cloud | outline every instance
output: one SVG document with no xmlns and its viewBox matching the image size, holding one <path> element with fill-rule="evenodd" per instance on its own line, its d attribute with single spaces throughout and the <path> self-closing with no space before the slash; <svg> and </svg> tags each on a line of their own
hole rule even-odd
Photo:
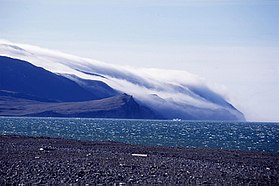
<svg viewBox="0 0 279 186">
<path fill-rule="evenodd" d="M 186 108 L 193 111 L 198 108 L 203 109 L 215 110 L 220 109 L 235 110 L 226 100 L 222 92 L 212 91 L 217 88 L 212 87 L 204 80 L 195 75 L 185 71 L 141 68 L 137 68 L 128 66 L 122 66 L 114 65 L 90 59 L 78 57 L 60 52 L 29 45 L 9 42 L 10 41 L 0 40 L 0 55 L 3 55 L 28 61 L 37 66 L 42 67 L 50 71 L 61 74 L 71 74 L 83 79 L 97 80 L 102 81 L 117 90 L 134 96 L 144 104 L 153 106 L 154 110 L 159 104 L 167 109 L 170 108 L 175 108 L 174 113 L 179 111 L 184 113 Z"/>
</svg>

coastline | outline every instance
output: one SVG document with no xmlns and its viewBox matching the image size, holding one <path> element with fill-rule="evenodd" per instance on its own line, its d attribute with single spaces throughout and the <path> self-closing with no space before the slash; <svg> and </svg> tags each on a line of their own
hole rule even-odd
<svg viewBox="0 0 279 186">
<path fill-rule="evenodd" d="M 13 135 L 0 135 L 0 144 L 1 148 L 0 159 L 0 185 L 17 184 L 53 184 L 70 183 L 85 184 L 89 183 L 112 184 L 120 185 L 127 184 L 161 184 L 165 183 L 182 184 L 203 184 L 207 185 L 214 184 L 246 184 L 279 185 L 279 153 L 255 152 L 231 150 L 205 149 L 181 148 L 153 146 L 133 145 L 115 142 L 99 142 L 71 140 L 58 138 L 40 137 L 33 137 Z"/>
</svg>

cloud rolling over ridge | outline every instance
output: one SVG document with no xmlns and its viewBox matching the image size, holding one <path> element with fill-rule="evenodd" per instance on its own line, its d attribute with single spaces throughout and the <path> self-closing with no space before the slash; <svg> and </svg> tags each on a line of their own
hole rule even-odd
<svg viewBox="0 0 279 186">
<path fill-rule="evenodd" d="M 0 40 L 0 55 L 21 59 L 55 73 L 62 74 L 66 76 L 75 75 L 70 77 L 77 82 L 79 81 L 75 76 L 82 79 L 102 81 L 117 91 L 132 95 L 141 103 L 148 106 L 169 118 L 177 117 L 191 119 L 228 119 L 244 119 L 243 115 L 232 106 L 228 101 L 225 95 L 210 85 L 204 80 L 186 71 L 181 71 L 157 69 L 138 68 L 126 66 L 119 66 L 66 54 L 61 52 L 24 44 L 12 43 L 8 41 Z"/>
</svg>

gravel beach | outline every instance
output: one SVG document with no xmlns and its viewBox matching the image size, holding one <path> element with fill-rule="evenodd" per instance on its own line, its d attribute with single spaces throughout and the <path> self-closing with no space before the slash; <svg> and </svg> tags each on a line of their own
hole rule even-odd
<svg viewBox="0 0 279 186">
<path fill-rule="evenodd" d="M 274 153 L 252 152 L 205 149 L 172 148 L 164 147 L 152 147 L 111 142 L 95 142 L 71 140 L 42 137 L 29 137 L 9 135 L 0 135 L 0 185 L 21 184 L 57 184 L 66 183 L 79 184 L 83 185 L 93 183 L 103 185 L 158 184 L 171 183 L 169 184 L 201 185 L 279 185 L 279 153 Z"/>
</svg>

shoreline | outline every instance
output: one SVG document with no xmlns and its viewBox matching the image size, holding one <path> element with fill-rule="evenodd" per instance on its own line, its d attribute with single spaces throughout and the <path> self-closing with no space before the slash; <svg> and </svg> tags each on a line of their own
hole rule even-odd
<svg viewBox="0 0 279 186">
<path fill-rule="evenodd" d="M 279 152 L 269 151 L 252 150 L 240 149 L 232 149 L 213 147 L 203 147 L 183 146 L 171 146 L 159 144 L 160 145 L 147 144 L 143 144 L 137 143 L 139 144 L 133 143 L 129 143 L 117 141 L 103 140 L 104 141 L 99 140 L 81 139 L 70 138 L 51 136 L 46 136 L 23 134 L 3 133 L 1 135 L 0 133 L 0 138 L 4 136 L 11 137 L 20 138 L 43 139 L 60 140 L 72 142 L 90 143 L 97 144 L 114 144 L 131 146 L 142 147 L 146 148 L 157 149 L 157 148 L 162 150 L 165 149 L 180 149 L 200 151 L 209 151 L 216 152 L 214 151 L 234 152 L 258 154 L 258 153 L 269 154 L 274 154 L 279 156 Z"/>
<path fill-rule="evenodd" d="M 186 148 L 136 145 L 127 144 L 116 142 L 105 142 L 83 141 L 68 139 L 45 137 L 36 137 L 13 135 L 0 135 L 0 144 L 2 151 L 0 154 L 0 185 L 15 184 L 49 184 L 72 183 L 84 184 L 89 183 L 112 184 L 120 185 L 125 184 L 161 184 L 165 183 L 182 184 L 248 184 L 275 185 L 279 185 L 279 153 L 247 151 L 193 148 Z"/>
</svg>

